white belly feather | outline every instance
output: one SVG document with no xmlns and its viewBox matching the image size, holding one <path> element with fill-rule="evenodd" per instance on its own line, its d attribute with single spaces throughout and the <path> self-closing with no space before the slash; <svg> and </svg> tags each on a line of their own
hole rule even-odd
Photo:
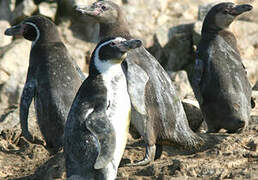
<svg viewBox="0 0 258 180">
<path fill-rule="evenodd" d="M 117 169 L 119 165 L 121 159 L 126 145 L 129 127 L 130 117 L 131 105 L 127 89 L 126 79 L 120 64 L 116 65 L 113 65 L 107 72 L 103 73 L 103 77 L 104 83 L 107 88 L 107 107 L 108 105 L 107 113 L 109 120 L 112 124 L 115 130 L 116 138 L 116 146 L 112 163 L 115 168 Z"/>
</svg>

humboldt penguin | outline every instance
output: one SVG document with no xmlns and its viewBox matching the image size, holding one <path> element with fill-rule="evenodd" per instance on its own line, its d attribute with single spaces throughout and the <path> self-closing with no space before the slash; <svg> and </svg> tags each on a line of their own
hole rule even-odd
<svg viewBox="0 0 258 180">
<path fill-rule="evenodd" d="M 82 177 L 83 179 L 106 180 L 116 179 L 117 170 L 126 145 L 130 121 L 131 105 L 127 89 L 126 77 L 121 66 L 122 61 L 126 58 L 127 51 L 140 47 L 142 43 L 140 40 L 127 40 L 120 37 L 104 39 L 97 45 L 92 55 L 89 70 L 89 75 L 83 83 L 78 91 L 70 110 L 65 128 L 65 141 L 64 148 L 66 165 L 67 177 Z"/>
<path fill-rule="evenodd" d="M 188 148 L 198 147 L 204 141 L 190 129 L 188 123 L 183 107 L 169 76 L 158 62 L 144 47 L 141 47 L 128 52 L 127 59 L 121 64 L 126 74 L 128 86 L 128 90 L 132 106 L 132 115 L 131 122 L 143 138 L 146 144 L 146 151 L 144 159 L 130 165 L 144 165 L 154 160 L 157 145 L 169 144 L 174 143 L 182 145 Z M 110 1 L 98 1 L 89 6 L 77 6 L 76 8 L 81 14 L 93 17 L 100 26 L 100 31 L 99 33 L 100 39 L 111 36 L 120 36 L 128 40 L 133 38 L 130 34 L 126 18 L 122 9 L 116 4 Z"/>
<path fill-rule="evenodd" d="M 228 30 L 229 26 L 237 16 L 252 9 L 252 6 L 247 4 L 240 5 L 236 5 L 230 2 L 226 2 L 215 5 L 207 14 L 204 20 L 201 35 L 201 39 L 196 51 L 196 62 L 194 76 L 194 88 L 195 94 L 199 102 L 203 115 L 208 127 L 208 132 L 215 133 L 222 129 L 226 129 L 229 133 L 240 132 L 247 126 L 250 119 L 251 103 L 251 87 L 246 74 L 246 70 L 242 62 L 240 54 L 237 45 L 237 41 L 233 33 Z"/>
<path fill-rule="evenodd" d="M 20 122 L 23 136 L 28 140 L 35 143 L 35 137 L 29 132 L 28 125 L 28 116 L 29 108 L 34 97 L 34 99 L 37 121 L 42 134 L 46 142 L 48 149 L 55 153 L 62 147 L 63 143 L 64 124 L 66 120 L 73 100 L 84 78 L 84 76 L 75 62 L 71 58 L 65 46 L 62 42 L 59 36 L 58 31 L 54 23 L 47 18 L 42 16 L 32 16 L 22 21 L 21 23 L 6 30 L 5 34 L 10 36 L 21 35 L 26 39 L 32 41 L 31 51 L 30 52 L 29 65 L 27 73 L 27 77 L 20 101 Z"/>
</svg>

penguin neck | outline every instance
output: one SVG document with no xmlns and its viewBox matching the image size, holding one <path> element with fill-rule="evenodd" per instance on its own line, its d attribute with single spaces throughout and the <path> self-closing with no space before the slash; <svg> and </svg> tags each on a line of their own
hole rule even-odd
<svg viewBox="0 0 258 180">
<path fill-rule="evenodd" d="M 61 42 L 61 40 L 58 33 L 56 32 L 42 32 L 42 30 L 39 34 L 38 32 L 37 35 L 34 41 L 32 41 L 32 49 L 35 45 L 36 46 L 47 43 L 60 42 Z"/>
<path fill-rule="evenodd" d="M 202 36 L 204 36 L 208 35 L 213 37 L 219 34 L 219 32 L 223 30 L 224 29 L 222 29 L 218 27 L 206 27 L 204 28 L 203 28 L 201 32 Z"/>
<path fill-rule="evenodd" d="M 100 23 L 100 30 L 99 35 L 101 40 L 106 38 L 109 37 L 122 37 L 126 39 L 131 39 L 131 37 L 130 33 L 128 29 L 128 25 L 126 21 L 121 18 L 119 20 L 113 23 Z"/>
<path fill-rule="evenodd" d="M 225 28 L 227 29 L 214 30 L 212 30 L 202 31 L 202 38 L 212 40 L 216 38 L 218 36 L 224 37 L 222 38 L 226 40 L 229 38 L 232 39 L 235 39 L 233 34 L 229 31 L 229 28 Z"/>
<path fill-rule="evenodd" d="M 93 55 L 93 58 L 92 56 L 89 68 L 89 76 L 97 76 L 102 75 L 102 77 L 105 73 L 109 77 L 118 75 L 119 76 L 124 73 L 123 72 L 121 65 L 122 64 L 112 64 L 107 60 L 101 60 Z"/>
</svg>

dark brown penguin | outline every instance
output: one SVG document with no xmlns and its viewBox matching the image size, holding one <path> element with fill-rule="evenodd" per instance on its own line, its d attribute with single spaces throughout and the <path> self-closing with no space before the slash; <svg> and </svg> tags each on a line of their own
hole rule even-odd
<svg viewBox="0 0 258 180">
<path fill-rule="evenodd" d="M 197 48 L 195 72 L 194 75 L 194 90 L 202 111 L 203 115 L 208 127 L 208 132 L 218 132 L 221 128 L 228 130 L 228 132 L 241 132 L 248 124 L 250 118 L 251 104 L 251 87 L 247 77 L 245 68 L 242 62 L 240 54 L 237 46 L 237 42 L 235 36 L 228 29 L 229 26 L 237 16 L 252 9 L 252 6 L 246 4 L 240 5 L 234 5 L 233 3 L 228 2 L 215 5 L 208 13 L 205 18 L 202 29 L 201 40 Z"/>
<path fill-rule="evenodd" d="M 28 111 L 33 98 L 34 100 L 37 118 L 40 129 L 48 147 L 54 152 L 57 152 L 62 146 L 62 139 L 64 131 L 64 124 L 66 120 L 74 97 L 84 78 L 79 68 L 69 55 L 66 48 L 59 37 L 58 31 L 54 23 L 45 17 L 39 16 L 33 16 L 26 19 L 19 24 L 10 28 L 5 31 L 5 34 L 10 36 L 21 35 L 26 39 L 32 41 L 32 45 L 30 53 L 29 65 L 26 82 L 23 91 L 20 103 L 20 120 L 23 136 L 30 141 L 34 142 L 34 138 L 30 133 L 28 129 Z"/>
<path fill-rule="evenodd" d="M 127 79 L 129 96 L 132 104 L 132 114 L 131 121 L 143 138 L 147 145 L 145 158 L 141 161 L 132 165 L 144 165 L 154 160 L 156 149 L 156 144 L 169 144 L 172 142 L 188 147 L 197 147 L 202 143 L 202 139 L 193 132 L 189 127 L 182 104 L 168 75 L 158 62 L 144 47 L 140 47 L 129 52 L 127 58 L 122 65 L 125 70 Z M 90 6 L 76 8 L 81 14 L 93 17 L 100 25 L 100 39 L 111 36 L 120 36 L 127 39 L 132 39 L 129 30 L 126 18 L 123 12 L 118 5 L 110 1 L 102 1 L 94 3 Z"/>
</svg>

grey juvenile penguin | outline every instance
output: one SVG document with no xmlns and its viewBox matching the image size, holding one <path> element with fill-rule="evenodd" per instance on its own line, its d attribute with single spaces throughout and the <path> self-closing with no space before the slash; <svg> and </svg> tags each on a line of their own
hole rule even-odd
<svg viewBox="0 0 258 180">
<path fill-rule="evenodd" d="M 193 132 L 189 127 L 183 107 L 169 76 L 158 62 L 144 47 L 140 47 L 129 52 L 127 58 L 122 65 L 125 70 L 127 79 L 129 93 L 132 106 L 132 115 L 131 122 L 143 138 L 147 145 L 146 150 L 145 158 L 137 163 L 133 163 L 132 165 L 143 165 L 147 164 L 154 159 L 156 151 L 156 144 L 165 144 L 176 143 L 191 148 L 199 146 L 202 143 L 202 139 Z M 127 21 L 122 9 L 116 4 L 110 1 L 101 1 L 93 3 L 91 6 L 79 6 L 76 8 L 81 14 L 93 17 L 100 25 L 100 38 L 102 39 L 109 36 L 120 36 L 126 39 L 131 39 L 132 37 L 129 32 Z"/>
<path fill-rule="evenodd" d="M 102 40 L 96 47 L 92 55 L 89 70 L 89 75 L 80 88 L 75 98 L 69 113 L 65 129 L 65 143 L 64 148 L 67 174 L 67 178 L 78 177 L 89 180 L 103 180 L 107 179 L 112 180 L 116 177 L 118 167 L 126 145 L 130 120 L 131 106 L 127 88 L 126 78 L 121 66 L 122 61 L 126 58 L 127 53 L 130 49 L 134 49 L 141 46 L 141 40 L 129 40 L 119 37 Z"/>
<path fill-rule="evenodd" d="M 69 110 L 76 93 L 80 86 L 84 78 L 82 73 L 75 62 L 70 57 L 66 49 L 59 36 L 58 31 L 54 23 L 45 17 L 39 16 L 33 16 L 26 19 L 19 24 L 10 28 L 5 31 L 5 34 L 10 36 L 21 35 L 26 39 L 32 41 L 32 45 L 30 53 L 29 65 L 26 82 L 22 94 L 20 105 L 20 120 L 23 136 L 30 141 L 34 142 L 34 138 L 30 133 L 28 129 L 28 116 L 29 108 L 33 98 L 34 98 L 37 120 L 42 134 L 48 147 L 55 153 L 62 147 L 62 141 L 64 129 L 64 124 L 67 118 Z"/>
<path fill-rule="evenodd" d="M 204 20 L 201 35 L 201 40 L 197 48 L 196 61 L 194 77 L 194 88 L 195 94 L 199 102 L 203 115 L 208 127 L 208 132 L 217 132 L 223 128 L 232 133 L 235 132 L 240 132 L 247 125 L 250 118 L 251 102 L 251 87 L 247 77 L 245 68 L 242 62 L 240 54 L 237 46 L 237 42 L 235 36 L 228 29 L 229 26 L 237 16 L 252 9 L 252 6 L 246 4 L 240 5 L 235 5 L 229 2 L 218 4 L 211 8 Z"/>
</svg>

